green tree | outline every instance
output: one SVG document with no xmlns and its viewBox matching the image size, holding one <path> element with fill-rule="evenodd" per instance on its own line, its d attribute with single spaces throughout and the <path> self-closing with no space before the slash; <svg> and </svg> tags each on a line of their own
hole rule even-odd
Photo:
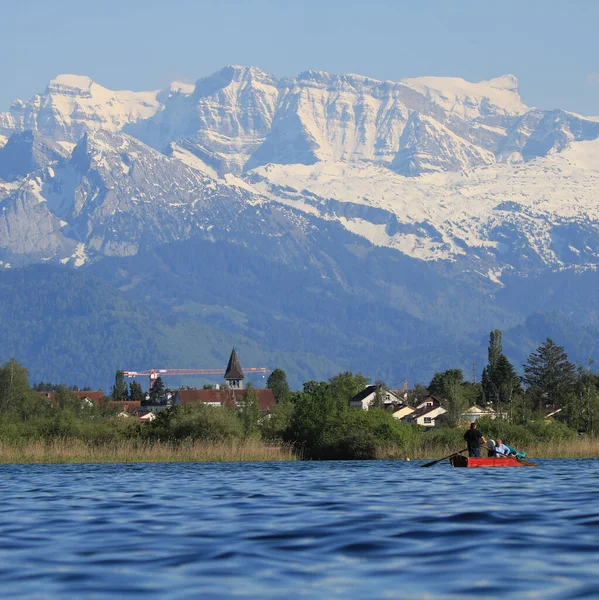
<svg viewBox="0 0 599 600">
<path fill-rule="evenodd" d="M 342 407 L 348 407 L 350 399 L 365 388 L 369 384 L 369 379 L 365 377 L 360 373 L 353 374 L 352 372 L 348 371 L 339 374 L 329 379 L 329 385 L 331 394 L 334 400 Z M 305 392 L 306 390 L 304 385 Z"/>
<path fill-rule="evenodd" d="M 71 389 L 64 385 L 58 386 L 54 393 L 55 408 L 60 411 L 64 411 L 73 413 L 78 416 L 83 412 L 91 413 L 93 408 L 93 407 L 86 405 L 83 400 L 73 393 Z"/>
<path fill-rule="evenodd" d="M 498 389 L 497 400 L 494 407 L 497 412 L 507 414 L 508 419 L 513 419 L 514 403 L 521 391 L 520 379 L 510 361 L 501 353 L 496 363 L 494 369 L 494 385 Z"/>
<path fill-rule="evenodd" d="M 325 444 L 326 432 L 335 425 L 339 418 L 345 411 L 349 411 L 349 406 L 343 405 L 333 398 L 330 387 L 326 382 L 317 382 L 312 381 L 304 383 L 304 391 L 301 397 L 297 399 L 294 411 L 287 429 L 284 433 L 284 441 L 291 443 L 300 454 L 306 458 L 318 458 Z"/>
<path fill-rule="evenodd" d="M 463 399 L 464 403 L 466 407 L 479 403 L 482 395 L 481 385 L 470 381 L 463 381 L 460 387 L 460 393 Z"/>
<path fill-rule="evenodd" d="M 421 383 L 416 383 L 413 389 L 410 394 L 410 400 L 412 404 L 416 405 L 422 402 L 427 399 L 430 394 L 427 386 Z"/>
<path fill-rule="evenodd" d="M 575 394 L 571 396 L 569 401 L 565 407 L 564 414 L 567 424 L 571 427 L 581 432 L 594 433 L 599 415 L 599 377 L 589 369 L 593 361 L 587 358 L 588 362 L 586 369 L 579 364 L 576 373 L 576 377 Z"/>
<path fill-rule="evenodd" d="M 123 370 L 117 370 L 115 376 L 115 383 L 112 389 L 112 399 L 115 401 L 122 401 L 127 399 L 127 385 L 125 381 L 124 374 Z"/>
<path fill-rule="evenodd" d="M 385 405 L 386 395 L 386 387 L 384 382 L 377 380 L 375 384 L 375 393 L 374 398 L 372 402 L 369 407 L 369 409 L 384 409 Z"/>
<path fill-rule="evenodd" d="M 507 413 L 509 419 L 513 414 L 515 396 L 520 391 L 520 381 L 513 366 L 502 352 L 502 332 L 496 329 L 490 332 L 488 352 L 488 363 L 483 370 L 481 379 L 482 393 L 485 402 L 492 405 L 496 411 L 503 414 Z"/>
<path fill-rule="evenodd" d="M 155 379 L 153 384 L 150 390 L 150 402 L 157 402 L 162 396 L 164 392 L 165 388 L 162 378 L 160 376 Z"/>
<path fill-rule="evenodd" d="M 145 395 L 140 384 L 136 381 L 132 381 L 129 386 L 129 396 L 130 400 L 135 401 L 140 401 L 145 400 Z"/>
<path fill-rule="evenodd" d="M 565 406 L 571 398 L 575 390 L 576 380 L 575 366 L 570 362 L 564 348 L 556 344 L 548 337 L 529 357 L 524 367 L 523 381 L 528 387 L 529 397 L 532 404 L 531 408 L 535 412 L 539 411 L 545 404 Z"/>
<path fill-rule="evenodd" d="M 274 405 L 261 425 L 261 434 L 264 439 L 270 441 L 281 441 L 290 424 L 294 412 L 295 404 L 286 399 Z"/>
<path fill-rule="evenodd" d="M 0 367 L 0 413 L 19 415 L 22 419 L 27 419 L 29 411 L 35 403 L 36 397 L 28 382 L 28 371 L 13 358 L 11 358 L 4 366 Z"/>
<path fill-rule="evenodd" d="M 462 392 L 463 374 L 461 369 L 451 369 L 444 372 L 435 374 L 429 385 L 429 393 L 440 399 L 445 400 L 445 408 L 447 412 L 444 419 L 447 424 L 453 426 L 457 425 L 466 407 L 466 402 Z"/>
<path fill-rule="evenodd" d="M 241 405 L 239 409 L 238 414 L 242 424 L 245 436 L 249 436 L 254 435 L 257 431 L 259 416 L 259 409 L 258 396 L 253 386 L 250 381 L 243 393 Z"/>
<path fill-rule="evenodd" d="M 266 387 L 272 391 L 278 404 L 286 399 L 290 392 L 289 386 L 287 380 L 286 373 L 281 369 L 277 368 L 268 376 Z"/>
</svg>

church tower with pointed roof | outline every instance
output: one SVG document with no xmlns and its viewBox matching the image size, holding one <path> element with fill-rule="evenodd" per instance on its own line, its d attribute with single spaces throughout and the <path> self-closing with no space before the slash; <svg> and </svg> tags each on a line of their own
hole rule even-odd
<svg viewBox="0 0 599 600">
<path fill-rule="evenodd" d="M 224 377 L 226 383 L 226 387 L 232 389 L 243 389 L 243 383 L 244 375 L 240 365 L 240 363 L 236 353 L 235 348 L 233 348 L 226 370 Z"/>
</svg>

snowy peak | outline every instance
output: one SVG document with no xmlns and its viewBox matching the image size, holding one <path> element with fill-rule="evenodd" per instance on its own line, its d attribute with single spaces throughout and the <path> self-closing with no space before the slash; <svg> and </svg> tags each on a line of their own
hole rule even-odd
<svg viewBox="0 0 599 600">
<path fill-rule="evenodd" d="M 61 74 L 50 81 L 46 89 L 46 94 L 55 94 L 67 96 L 76 96 L 88 98 L 91 98 L 91 88 L 94 83 L 91 78 L 84 76 L 68 74 Z"/>
<path fill-rule="evenodd" d="M 472 82 L 450 77 L 420 77 L 387 82 L 354 74 L 338 74 L 312 70 L 281 79 L 256 67 L 231 65 L 197 81 L 195 85 L 174 82 L 161 92 L 110 91 L 82 75 L 59 75 L 48 84 L 45 92 L 26 102 L 14 102 L 9 113 L 0 113 L 0 146 L 13 132 L 31 129 L 71 150 L 85 132 L 102 130 L 127 133 L 169 156 L 184 156 L 188 164 L 202 165 L 204 171 L 222 177 L 229 173 L 238 175 L 265 164 L 313 164 L 317 162 L 338 161 L 379 165 L 410 176 L 433 171 L 465 169 L 494 162 L 522 162 L 563 150 L 570 142 L 595 139 L 599 134 L 598 122 L 562 111 L 540 111 L 528 108 L 520 98 L 517 78 L 508 74 L 486 81 Z"/>
<path fill-rule="evenodd" d="M 516 116 L 524 113 L 529 109 L 520 99 L 517 79 L 512 75 L 505 75 L 491 80 L 472 83 L 460 78 L 442 77 L 424 77 L 405 79 L 401 81 L 418 92 L 448 112 L 467 119 L 475 119 L 493 113 L 508 116 Z"/>
<path fill-rule="evenodd" d="M 128 124 L 151 117 L 160 107 L 160 103 L 157 99 L 158 92 L 112 91 L 97 84 L 88 77 L 76 75 L 59 75 L 49 83 L 44 94 L 34 96 L 28 102 L 17 101 L 11 106 L 10 113 L 0 114 L 0 134 L 12 127 L 13 131 L 34 130 L 70 148 L 77 142 L 86 131 L 100 130 L 118 131 Z"/>
<path fill-rule="evenodd" d="M 229 65 L 209 76 L 199 79 L 196 83 L 196 88 L 200 87 L 200 94 L 205 95 L 206 93 L 210 94 L 219 89 L 222 89 L 234 83 L 252 83 L 273 86 L 277 86 L 277 78 L 256 67 L 249 66 Z"/>
<path fill-rule="evenodd" d="M 165 102 L 164 109 L 153 118 L 127 128 L 128 132 L 161 151 L 169 151 L 173 142 L 222 175 L 229 173 L 239 174 L 251 155 L 263 142 L 271 127 L 278 96 L 276 77 L 254 67 L 229 66 L 210 76 L 198 80 L 193 93 L 183 96 L 179 94 L 171 97 Z"/>
</svg>

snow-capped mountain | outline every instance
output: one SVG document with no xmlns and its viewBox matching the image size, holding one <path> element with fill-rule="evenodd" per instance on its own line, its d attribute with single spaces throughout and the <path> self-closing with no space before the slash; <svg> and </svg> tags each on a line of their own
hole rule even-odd
<svg viewBox="0 0 599 600">
<path fill-rule="evenodd" d="M 88 77 L 73 75 L 60 75 L 51 81 L 43 94 L 36 95 L 26 102 L 17 100 L 12 104 L 8 113 L 0 113 L 0 135 L 7 138 L 13 131 L 33 130 L 71 149 L 86 131 L 102 130 L 117 131 L 121 129 L 127 124 L 151 117 L 162 105 L 157 99 L 158 91 L 148 92 L 111 91 L 97 84 Z"/>
<path fill-rule="evenodd" d="M 599 259 L 599 118 L 525 106 L 511 74 L 474 84 L 457 78 L 421 77 L 392 82 L 313 71 L 282 79 L 253 67 L 232 66 L 198 80 L 195 86 L 174 82 L 166 89 L 147 92 L 111 91 L 83 76 L 60 75 L 30 101 L 16 101 L 0 118 L 0 267 L 13 268 L 36 263 L 62 264 L 100 276 L 129 297 L 165 312 L 177 325 L 180 315 L 216 325 L 229 336 L 239 331 L 276 353 L 305 352 L 305 373 L 327 356 L 346 368 L 362 368 L 362 363 L 384 365 L 389 383 L 424 373 L 449 348 L 466 356 L 491 326 L 519 328 L 535 310 L 566 311 L 577 323 L 599 327 L 599 309 L 591 292 Z M 423 340 L 418 354 L 413 340 Z M 425 341 L 436 339 L 434 351 Z"/>
<path fill-rule="evenodd" d="M 248 207 L 280 206 L 327 221 L 336 221 L 353 234 L 423 261 L 457 261 L 495 281 L 506 268 L 519 271 L 547 267 L 592 266 L 597 258 L 595 238 L 599 121 L 558 110 L 544 111 L 527 107 L 520 99 L 517 80 L 509 75 L 476 84 L 455 78 L 422 77 L 387 83 L 359 76 L 310 71 L 281 80 L 254 67 L 233 66 L 198 81 L 195 86 L 173 83 L 167 90 L 148 92 L 110 91 L 83 76 L 61 75 L 50 82 L 44 93 L 13 104 L 9 112 L 0 114 L 0 131 L 7 141 L 0 151 L 0 187 L 5 233 L 0 239 L 4 262 L 72 259 L 77 266 L 92 257 L 136 254 L 143 240 L 155 244 L 187 238 L 200 228 L 229 228 Z M 21 220 L 32 221 L 42 244 L 33 236 L 9 235 L 27 229 Z"/>
</svg>

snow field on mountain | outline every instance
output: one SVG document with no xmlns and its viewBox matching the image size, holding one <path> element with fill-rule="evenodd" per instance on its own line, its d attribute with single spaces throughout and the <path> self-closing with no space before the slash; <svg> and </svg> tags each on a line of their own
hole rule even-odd
<svg viewBox="0 0 599 600">
<path fill-rule="evenodd" d="M 474 83 L 453 77 L 421 77 L 404 79 L 400 81 L 413 88 L 432 100 L 450 112 L 456 112 L 465 119 L 474 119 L 481 116 L 481 108 L 489 104 L 496 110 L 508 115 L 519 115 L 524 113 L 529 109 L 521 100 L 519 96 L 517 79 L 512 75 L 505 75 L 491 80 Z"/>
<path fill-rule="evenodd" d="M 490 247 L 502 251 L 501 242 L 490 238 L 491 231 L 507 223 L 514 224 L 525 234 L 530 244 L 547 264 L 559 264 L 551 247 L 551 229 L 553 225 L 568 221 L 590 222 L 596 225 L 599 221 L 599 140 L 589 142 L 573 142 L 565 152 L 522 164 L 498 164 L 476 168 L 460 173 L 436 173 L 413 178 L 401 176 L 382 167 L 368 165 L 360 166 L 341 162 L 310 165 L 271 165 L 254 169 L 258 181 L 253 184 L 256 190 L 274 200 L 328 219 L 337 219 L 347 229 L 366 238 L 375 244 L 397 249 L 410 256 L 424 260 L 452 259 L 467 253 L 467 249 Z M 383 209 L 394 215 L 399 223 L 414 226 L 415 232 L 388 234 L 386 224 L 374 223 L 364 218 L 350 218 L 328 214 L 324 208 L 327 199 Z M 437 242 L 430 234 L 431 225 L 443 238 Z"/>
</svg>

